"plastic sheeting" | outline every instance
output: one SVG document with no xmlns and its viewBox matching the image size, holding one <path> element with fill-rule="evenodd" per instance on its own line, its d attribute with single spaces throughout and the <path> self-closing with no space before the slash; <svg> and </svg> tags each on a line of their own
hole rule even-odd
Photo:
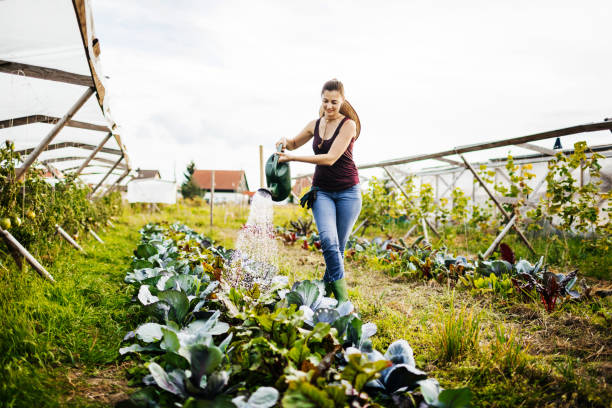
<svg viewBox="0 0 612 408">
<path fill-rule="evenodd" d="M 144 179 L 140 180 L 133 180 L 127 184 L 127 200 L 131 203 L 153 203 L 174 204 L 176 203 L 177 191 L 178 186 L 176 182 L 154 179 Z"/>
<path fill-rule="evenodd" d="M 104 83 L 104 76 L 100 61 L 100 43 L 95 35 L 93 17 L 88 0 L 0 0 L 0 60 L 63 71 L 92 78 L 96 91 L 71 120 L 99 126 L 96 130 L 65 126 L 53 140 L 49 148 L 38 157 L 39 162 L 50 164 L 61 171 L 75 171 L 96 146 L 112 131 L 113 137 L 107 141 L 104 149 L 91 161 L 82 178 L 86 183 L 97 183 L 123 154 L 124 158 L 121 164 L 105 182 L 112 183 L 122 175 L 130 163 L 119 135 L 120 129 L 112 118 L 109 106 L 110 99 Z M 35 78 L 11 69 L 10 73 L 0 72 L 0 122 L 7 121 L 0 129 L 0 144 L 9 139 L 14 142 L 16 150 L 22 151 L 36 147 L 52 128 L 54 124 L 28 119 L 27 124 L 17 125 L 10 119 L 39 117 L 61 118 L 84 92 L 86 86 L 69 83 Z M 77 146 L 58 145 L 64 142 L 78 142 Z"/>
</svg>

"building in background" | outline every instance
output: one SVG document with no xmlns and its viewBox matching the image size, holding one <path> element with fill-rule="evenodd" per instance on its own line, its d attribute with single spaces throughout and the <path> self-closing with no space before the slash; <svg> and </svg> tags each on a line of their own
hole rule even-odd
<svg viewBox="0 0 612 408">
<path fill-rule="evenodd" d="M 249 196 L 246 194 L 249 190 L 246 174 L 244 170 L 214 170 L 214 199 L 215 203 L 229 202 L 238 203 L 248 201 Z M 212 186 L 212 178 L 213 170 L 195 170 L 192 179 L 195 184 L 201 189 L 206 191 L 205 198 L 209 199 Z"/>
<path fill-rule="evenodd" d="M 137 173 L 136 177 L 133 178 L 133 180 L 142 179 L 161 179 L 161 176 L 159 170 L 144 170 L 139 168 L 138 170 L 137 168 Z"/>
</svg>

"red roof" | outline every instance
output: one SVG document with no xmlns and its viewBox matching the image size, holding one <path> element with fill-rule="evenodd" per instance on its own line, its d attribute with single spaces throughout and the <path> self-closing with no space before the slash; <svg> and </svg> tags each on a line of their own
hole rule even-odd
<svg viewBox="0 0 612 408">
<path fill-rule="evenodd" d="M 244 170 L 214 170 L 215 174 L 215 191 L 233 191 L 240 192 L 248 189 L 248 186 Z M 212 170 L 195 170 L 193 174 L 193 181 L 199 188 L 207 190 L 211 189 Z M 242 186 L 241 184 L 244 177 L 244 183 Z"/>
</svg>

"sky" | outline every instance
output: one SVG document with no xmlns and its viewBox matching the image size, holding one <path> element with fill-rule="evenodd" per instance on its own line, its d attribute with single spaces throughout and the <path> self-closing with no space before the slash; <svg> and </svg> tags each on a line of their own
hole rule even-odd
<svg viewBox="0 0 612 408">
<path fill-rule="evenodd" d="M 608 1 L 436 1 L 283 1 L 93 0 L 96 33 L 101 43 L 103 69 L 107 76 L 113 116 L 121 126 L 122 137 L 135 167 L 160 170 L 164 179 L 181 179 L 188 161 L 194 160 L 198 169 L 245 169 L 251 190 L 259 187 L 259 145 L 263 145 L 265 159 L 273 152 L 276 139 L 295 136 L 319 112 L 321 85 L 331 77 L 344 82 L 346 96 L 361 117 L 362 133 L 353 150 L 357 165 L 448 149 L 456 146 L 523 135 L 612 118 L 612 3 Z M 292 175 L 312 173 L 312 164 L 291 163 Z M 608 131 L 589 135 L 594 144 L 610 143 L 612 136 Z M 308 144 L 295 153 L 306 155 L 313 153 Z M 553 140 L 539 143 L 551 148 Z"/>
</svg>

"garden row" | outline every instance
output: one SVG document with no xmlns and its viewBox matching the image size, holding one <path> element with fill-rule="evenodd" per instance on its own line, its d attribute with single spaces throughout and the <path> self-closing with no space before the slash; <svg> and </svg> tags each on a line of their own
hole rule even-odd
<svg viewBox="0 0 612 408">
<path fill-rule="evenodd" d="M 343 407 L 347 406 L 470 407 L 471 392 L 467 389 L 443 390 L 437 381 L 416 367 L 412 349 L 404 339 L 393 342 L 383 354 L 372 347 L 372 337 L 376 332 L 376 325 L 362 321 L 350 302 L 339 303 L 326 296 L 323 282 L 305 280 L 289 286 L 287 277 L 276 276 L 267 289 L 255 284 L 249 288 L 229 287 L 224 279 L 233 252 L 212 245 L 209 240 L 181 224 L 167 226 L 148 224 L 141 231 L 141 241 L 134 253 L 132 268 L 124 280 L 134 286 L 134 302 L 139 303 L 147 320 L 125 336 L 121 354 L 135 356 L 142 364 L 132 372 L 143 387 L 131 396 L 130 405 L 141 407 L 171 406 L 194 407 Z"/>
<path fill-rule="evenodd" d="M 85 233 L 105 226 L 112 216 L 116 215 L 120 212 L 121 200 L 119 193 L 111 193 L 98 200 L 89 200 L 90 188 L 73 177 L 69 176 L 52 184 L 44 176 L 44 171 L 39 168 L 31 168 L 22 179 L 15 181 L 15 165 L 20 162 L 20 157 L 14 150 L 14 145 L 8 141 L 0 150 L 0 221 L 0 227 L 8 231 L 27 249 L 42 246 L 47 246 L 56 239 L 57 226 L 60 226 L 74 238 L 78 238 L 80 233 Z"/>
<path fill-rule="evenodd" d="M 507 213 L 518 217 L 516 225 L 534 231 L 546 228 L 551 238 L 549 245 L 561 240 L 566 248 L 568 238 L 577 235 L 583 237 L 583 245 L 604 255 L 612 245 L 612 220 L 611 191 L 602 191 L 601 165 L 598 161 L 604 157 L 590 151 L 584 141 L 574 144 L 574 153 L 567 155 L 559 153 L 548 162 L 548 171 L 542 181 L 546 182 L 546 189 L 538 201 L 533 199 L 532 194 L 541 193 L 529 184 L 535 177 L 531 164 L 516 165 L 512 156 L 507 156 L 504 179 L 496 180 L 496 169 L 481 165 L 478 172 L 482 180 L 496 196 L 504 200 L 502 206 Z M 420 224 L 420 220 L 426 218 L 441 229 L 442 235 L 449 230 L 441 227 L 460 227 L 462 231 L 468 229 L 476 233 L 496 235 L 499 229 L 506 221 L 502 213 L 494 210 L 492 202 L 488 200 L 481 204 L 476 203 L 465 191 L 457 187 L 450 191 L 450 197 L 437 198 L 432 185 L 423 182 L 417 187 L 417 180 L 410 175 L 401 183 L 404 196 L 389 179 L 372 178 L 363 194 L 363 204 L 358 224 L 362 225 L 361 236 L 369 226 L 386 230 L 396 221 Z"/>
<path fill-rule="evenodd" d="M 499 244 L 499 259 L 487 261 L 481 259 L 469 260 L 464 256 L 455 256 L 448 253 L 446 248 L 435 249 L 420 236 L 409 246 L 401 238 L 397 240 L 376 238 L 372 240 L 350 237 L 344 257 L 348 260 L 379 268 L 392 277 L 402 276 L 410 280 L 434 280 L 441 284 L 466 288 L 474 294 L 490 294 L 504 298 L 514 298 L 518 300 L 529 302 L 540 300 L 548 312 L 554 311 L 556 305 L 562 302 L 583 300 L 612 294 L 609 290 L 601 290 L 588 286 L 583 280 L 580 284 L 582 292 L 577 292 L 578 270 L 565 274 L 549 272 L 542 256 L 534 265 L 524 259 L 516 260 L 512 249 L 504 243 Z M 277 236 L 286 244 L 298 244 L 306 250 L 317 251 L 321 249 L 320 237 L 314 232 L 304 236 L 299 236 L 299 226 L 305 226 L 303 219 L 292 223 L 293 231 L 277 227 Z"/>
</svg>

